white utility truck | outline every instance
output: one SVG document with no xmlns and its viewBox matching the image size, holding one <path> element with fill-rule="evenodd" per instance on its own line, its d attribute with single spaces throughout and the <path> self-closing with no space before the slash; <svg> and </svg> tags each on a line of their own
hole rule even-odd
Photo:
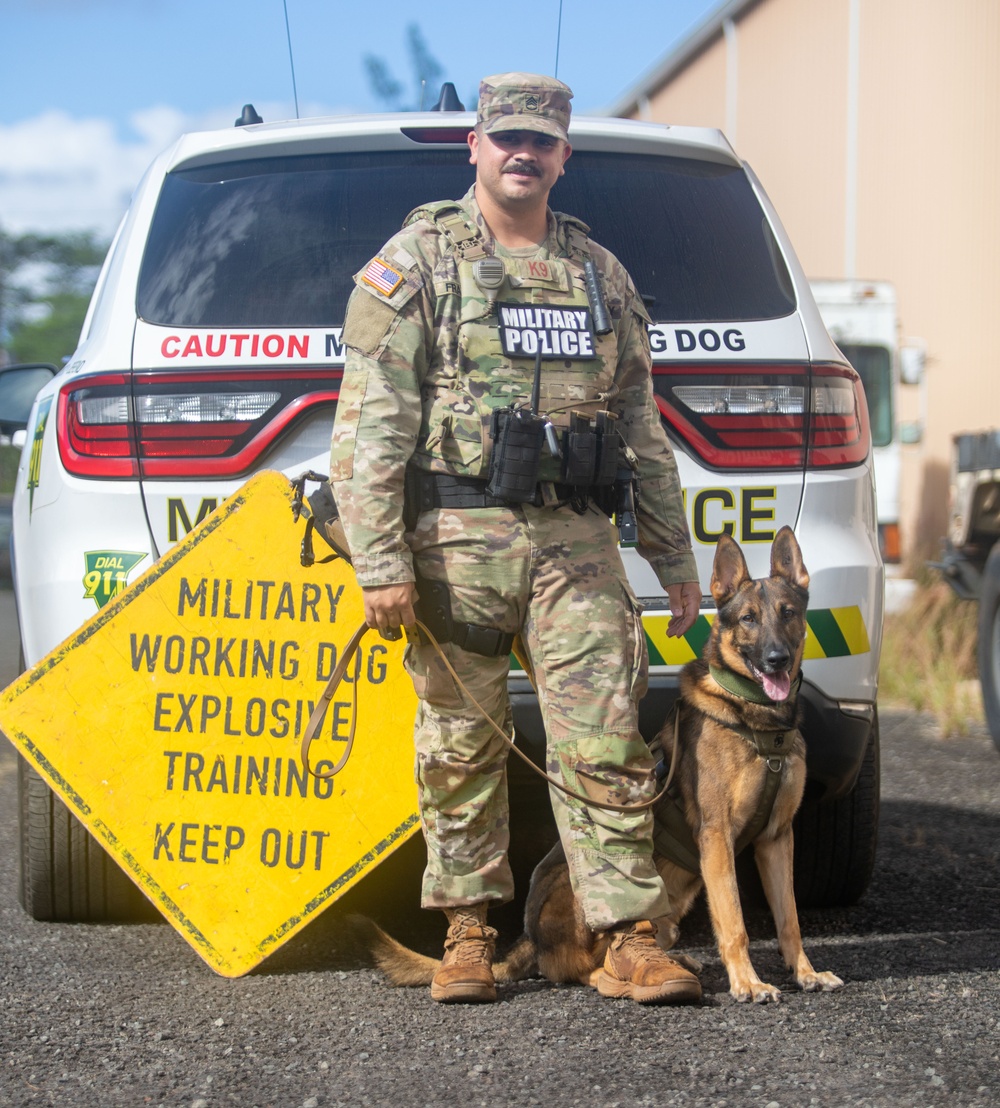
<svg viewBox="0 0 1000 1108">
<path fill-rule="evenodd" d="M 816 302 L 829 333 L 863 381 L 868 406 L 874 459 L 879 542 L 884 563 L 897 563 L 901 560 L 900 517 L 901 441 L 916 441 L 912 424 L 900 425 L 897 400 L 899 384 L 918 384 L 922 373 L 922 360 L 918 347 L 901 348 L 896 293 L 893 285 L 885 281 L 810 279 L 810 285 Z"/>
</svg>

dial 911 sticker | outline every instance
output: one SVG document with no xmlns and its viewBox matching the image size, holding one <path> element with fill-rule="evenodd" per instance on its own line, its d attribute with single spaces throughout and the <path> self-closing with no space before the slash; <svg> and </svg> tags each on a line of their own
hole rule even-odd
<svg viewBox="0 0 1000 1108">
<path fill-rule="evenodd" d="M 146 557 L 146 553 L 108 550 L 85 552 L 85 571 L 83 579 L 84 593 L 85 598 L 93 599 L 98 608 L 102 608 L 127 588 L 129 573 Z"/>
</svg>

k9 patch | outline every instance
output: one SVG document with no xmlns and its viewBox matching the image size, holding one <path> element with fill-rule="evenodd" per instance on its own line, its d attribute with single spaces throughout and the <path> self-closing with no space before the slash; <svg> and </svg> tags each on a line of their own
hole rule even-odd
<svg viewBox="0 0 1000 1108">
<path fill-rule="evenodd" d="M 502 350 L 508 357 L 523 358 L 535 358 L 539 353 L 542 359 L 564 359 L 588 360 L 596 357 L 593 323 L 589 308 L 559 306 L 550 304 L 531 304 L 498 303 L 498 316 Z"/>
</svg>

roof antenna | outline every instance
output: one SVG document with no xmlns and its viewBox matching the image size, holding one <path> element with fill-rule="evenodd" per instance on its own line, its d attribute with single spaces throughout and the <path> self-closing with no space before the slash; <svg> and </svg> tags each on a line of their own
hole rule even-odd
<svg viewBox="0 0 1000 1108">
<path fill-rule="evenodd" d="M 263 119 L 256 111 L 252 104 L 244 104 L 240 117 L 235 120 L 235 127 L 244 126 L 262 123 Z"/>
<path fill-rule="evenodd" d="M 559 5 L 557 29 L 557 34 L 555 60 L 555 66 L 553 76 L 558 78 L 559 54 L 560 50 L 561 28 L 563 8 L 563 0 L 559 0 Z"/>
<path fill-rule="evenodd" d="M 464 104 L 459 99 L 453 82 L 444 82 L 442 86 L 440 95 L 437 103 L 427 110 L 433 111 L 446 112 L 456 111 L 460 112 L 465 110 Z"/>
<path fill-rule="evenodd" d="M 286 24 L 286 33 L 288 44 L 289 56 L 293 89 L 293 95 L 295 106 L 295 118 L 300 119 L 295 75 L 294 62 L 290 32 L 287 4 L 287 0 L 283 0 L 285 22 Z"/>
</svg>

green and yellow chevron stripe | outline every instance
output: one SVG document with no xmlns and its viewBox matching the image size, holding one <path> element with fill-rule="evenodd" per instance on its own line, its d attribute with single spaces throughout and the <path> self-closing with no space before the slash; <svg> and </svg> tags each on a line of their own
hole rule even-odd
<svg viewBox="0 0 1000 1108">
<path fill-rule="evenodd" d="M 807 614 L 807 636 L 804 656 L 805 660 L 852 656 L 867 653 L 871 648 L 863 618 L 858 605 L 828 609 L 810 609 Z M 700 656 L 715 617 L 715 613 L 700 615 L 692 628 L 681 638 L 668 638 L 666 632 L 670 617 L 669 612 L 654 612 L 643 615 L 650 666 L 681 665 Z M 518 671 L 522 668 L 511 656 L 511 671 Z"/>
<path fill-rule="evenodd" d="M 869 652 L 870 645 L 862 615 L 858 606 L 829 609 L 810 609 L 807 614 L 807 635 L 804 659 L 816 659 L 851 656 Z M 643 618 L 651 665 L 682 665 L 700 655 L 708 636 L 715 613 L 699 616 L 694 626 L 681 639 L 667 638 L 666 631 L 670 617 L 668 612 L 646 613 Z"/>
<path fill-rule="evenodd" d="M 831 658 L 863 654 L 871 650 L 864 619 L 857 605 L 838 608 L 809 610 L 807 614 L 808 633 L 804 655 L 805 659 Z"/>
</svg>

